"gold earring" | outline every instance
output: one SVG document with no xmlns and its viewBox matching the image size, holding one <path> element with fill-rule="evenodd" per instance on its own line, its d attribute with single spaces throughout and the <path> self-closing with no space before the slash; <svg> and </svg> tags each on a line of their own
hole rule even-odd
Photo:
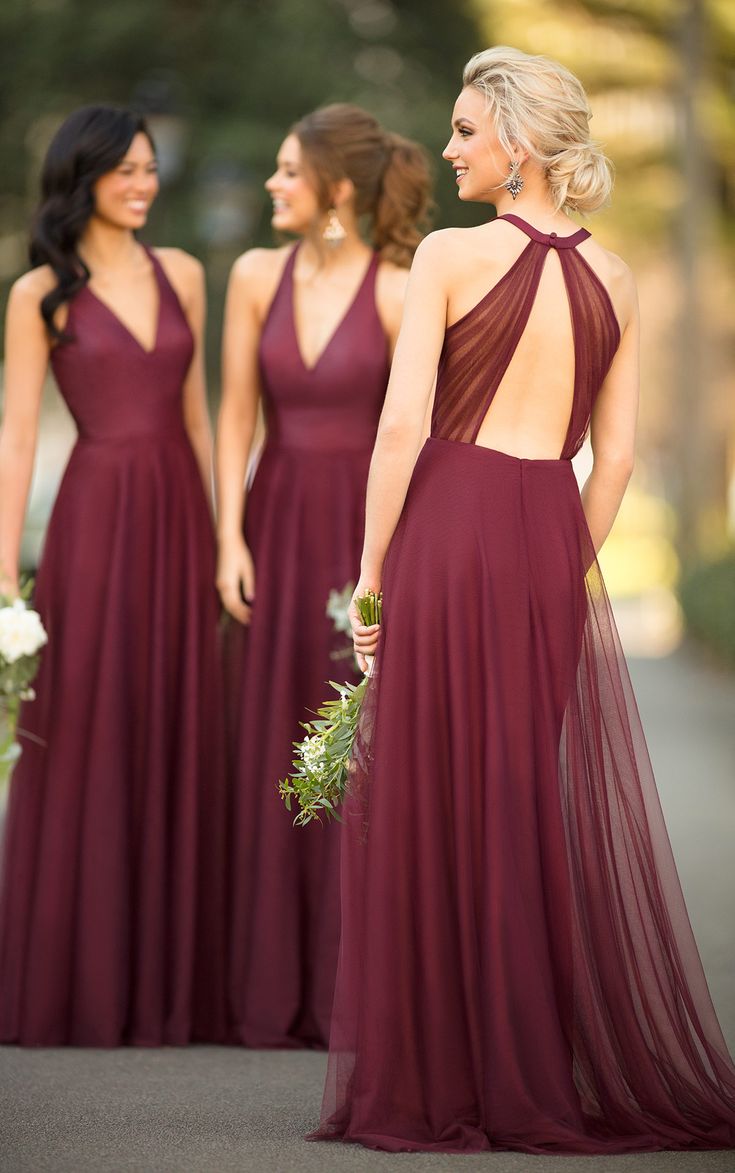
<svg viewBox="0 0 735 1173">
<path fill-rule="evenodd" d="M 336 208 L 333 207 L 329 209 L 327 223 L 323 231 L 323 239 L 329 244 L 335 246 L 339 245 L 345 240 L 347 233 L 337 214 Z"/>
<path fill-rule="evenodd" d="M 517 161 L 512 160 L 510 166 L 509 174 L 503 185 L 509 192 L 515 202 L 524 185 L 523 177 L 520 174 L 520 165 Z"/>
</svg>

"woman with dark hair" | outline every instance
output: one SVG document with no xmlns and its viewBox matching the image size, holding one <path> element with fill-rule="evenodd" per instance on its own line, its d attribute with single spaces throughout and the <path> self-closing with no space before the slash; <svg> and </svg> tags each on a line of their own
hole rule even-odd
<svg viewBox="0 0 735 1173">
<path fill-rule="evenodd" d="M 420 147 L 385 131 L 371 115 L 353 106 L 333 104 L 297 122 L 280 147 L 275 174 L 265 184 L 273 202 L 273 227 L 300 238 L 298 245 L 249 251 L 234 264 L 228 296 L 224 340 L 224 393 L 217 434 L 219 507 L 219 587 L 225 607 L 238 622 L 229 629 L 228 699 L 233 800 L 229 993 L 233 1040 L 255 1047 L 326 1046 L 339 938 L 338 826 L 295 828 L 277 793 L 277 781 L 288 773 L 300 722 L 325 699 L 329 679 L 354 679 L 349 644 L 325 613 L 331 590 L 344 591 L 359 554 L 368 463 L 388 378 L 390 358 L 400 323 L 408 267 L 418 242 L 431 188 L 426 159 Z M 265 446 L 249 493 L 243 490 L 261 396 L 267 421 Z"/>
<path fill-rule="evenodd" d="M 5 411 L 0 446 L 0 592 L 17 593 L 20 540 L 34 459 L 42 387 L 49 362 L 79 431 L 48 528 L 34 596 L 49 636 L 36 686 L 37 699 L 23 710 L 20 724 L 29 734 L 11 784 L 0 905 L 0 1041 L 34 1045 L 161 1045 L 222 1038 L 222 896 L 220 876 L 224 811 L 216 636 L 215 549 L 210 505 L 210 434 L 206 408 L 202 343 L 205 298 L 202 268 L 179 249 L 149 249 L 136 239 L 158 190 L 154 145 L 144 122 L 127 111 L 95 105 L 76 111 L 63 123 L 48 149 L 31 248 L 32 269 L 12 286 L 6 321 Z"/>
</svg>

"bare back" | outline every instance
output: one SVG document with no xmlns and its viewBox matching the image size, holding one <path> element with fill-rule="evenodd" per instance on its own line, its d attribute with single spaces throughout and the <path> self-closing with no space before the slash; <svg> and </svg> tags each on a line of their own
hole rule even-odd
<svg viewBox="0 0 735 1173">
<path fill-rule="evenodd" d="M 498 217 L 529 237 L 525 245 L 502 271 L 489 291 L 447 327 L 439 367 L 431 431 L 432 436 L 493 448 L 522 458 L 551 459 L 572 457 L 584 441 L 594 403 L 620 342 L 621 333 L 609 293 L 578 247 L 591 236 L 584 228 L 566 236 L 542 233 L 513 214 Z"/>
</svg>

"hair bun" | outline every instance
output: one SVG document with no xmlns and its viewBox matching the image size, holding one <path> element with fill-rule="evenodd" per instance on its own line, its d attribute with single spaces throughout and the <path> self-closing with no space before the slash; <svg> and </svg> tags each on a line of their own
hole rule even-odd
<svg viewBox="0 0 735 1173">
<path fill-rule="evenodd" d="M 580 81 L 565 67 L 544 56 L 533 56 L 507 46 L 497 46 L 474 55 L 464 68 L 463 85 L 474 87 L 484 94 L 500 142 L 510 157 L 514 147 L 520 146 L 541 165 L 546 176 L 555 208 L 585 213 L 595 211 L 609 201 L 612 185 L 612 168 L 601 149 L 589 136 L 590 109 Z"/>
</svg>

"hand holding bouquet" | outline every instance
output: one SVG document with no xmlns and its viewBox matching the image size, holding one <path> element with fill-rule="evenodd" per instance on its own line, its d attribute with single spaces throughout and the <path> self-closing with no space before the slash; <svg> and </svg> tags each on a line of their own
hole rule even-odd
<svg viewBox="0 0 735 1173">
<path fill-rule="evenodd" d="M 379 627 L 382 615 L 382 592 L 377 594 L 369 588 L 364 594 L 354 596 L 348 612 L 352 628 L 353 644 L 358 665 L 363 672 L 369 671 L 373 655 L 375 654 L 379 637 Z"/>
<path fill-rule="evenodd" d="M 23 597 L 12 600 L 0 597 L 0 709 L 4 710 L 4 730 L 0 730 L 0 781 L 5 780 L 21 751 L 16 736 L 18 711 L 22 701 L 34 699 L 35 693 L 30 686 L 38 670 L 40 649 L 47 641 L 47 636 L 38 613 L 30 608 Z"/>
<path fill-rule="evenodd" d="M 339 696 L 325 703 L 318 711 L 316 721 L 301 723 L 307 735 L 301 742 L 294 742 L 296 753 L 292 771 L 286 780 L 279 782 L 279 792 L 289 812 L 294 801 L 298 804 L 299 810 L 294 820 L 294 825 L 304 825 L 315 819 L 340 819 L 337 808 L 344 798 L 348 777 L 350 758 L 362 701 L 368 682 L 367 675 L 358 685 L 329 683 Z M 382 595 L 369 591 L 354 599 L 361 627 L 373 629 L 380 624 L 382 616 Z"/>
</svg>

